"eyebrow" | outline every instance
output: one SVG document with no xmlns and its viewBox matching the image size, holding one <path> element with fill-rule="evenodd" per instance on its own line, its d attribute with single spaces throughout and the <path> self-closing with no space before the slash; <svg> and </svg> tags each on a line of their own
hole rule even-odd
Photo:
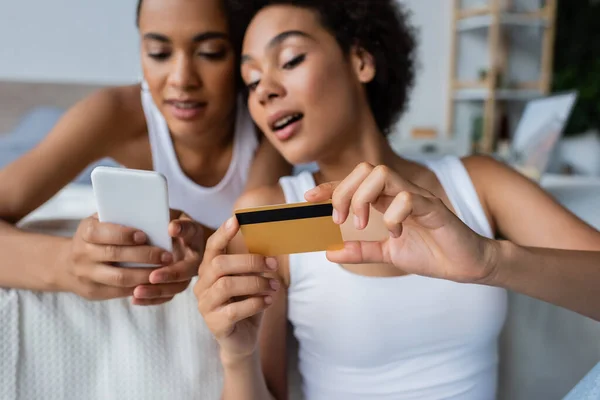
<svg viewBox="0 0 600 400">
<path fill-rule="evenodd" d="M 285 31 L 279 34 L 269 41 L 267 45 L 267 49 L 271 49 L 279 45 L 286 40 L 291 37 L 301 37 L 309 39 L 314 41 L 315 39 L 308 34 L 304 32 L 296 30 L 291 30 L 289 31 Z M 241 64 L 243 64 L 252 60 L 252 57 L 248 55 L 242 55 L 240 60 Z"/>
<path fill-rule="evenodd" d="M 220 32 L 212 31 L 202 33 L 195 36 L 192 39 L 193 42 L 201 42 L 209 40 L 218 39 L 227 39 L 229 38 L 227 34 Z M 167 36 L 153 32 L 144 34 L 144 39 L 149 40 L 153 40 L 166 43 L 170 43 L 170 39 Z"/>
</svg>

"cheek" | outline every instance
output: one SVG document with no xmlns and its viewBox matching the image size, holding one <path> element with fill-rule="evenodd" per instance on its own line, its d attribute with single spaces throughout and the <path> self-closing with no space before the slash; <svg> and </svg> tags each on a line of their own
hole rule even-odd
<svg viewBox="0 0 600 400">
<path fill-rule="evenodd" d="M 204 88 L 208 92 L 213 96 L 218 97 L 225 97 L 229 98 L 235 95 L 235 67 L 233 61 L 224 61 L 217 63 L 207 63 L 199 67 L 198 73 L 200 74 Z"/>
</svg>

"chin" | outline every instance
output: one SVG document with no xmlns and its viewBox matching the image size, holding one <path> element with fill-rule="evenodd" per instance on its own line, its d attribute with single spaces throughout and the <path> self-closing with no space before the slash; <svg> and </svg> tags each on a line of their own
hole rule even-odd
<svg viewBox="0 0 600 400">
<path fill-rule="evenodd" d="M 292 146 L 291 142 L 289 147 L 285 144 L 281 144 L 277 147 L 280 153 L 286 160 L 290 164 L 294 165 L 307 164 L 315 162 L 316 160 L 315 152 L 301 146 Z"/>
<path fill-rule="evenodd" d="M 180 139 L 185 141 L 201 135 L 206 129 L 203 123 L 193 122 L 187 122 L 175 121 L 177 122 L 167 123 L 171 134 L 174 138 Z"/>
</svg>

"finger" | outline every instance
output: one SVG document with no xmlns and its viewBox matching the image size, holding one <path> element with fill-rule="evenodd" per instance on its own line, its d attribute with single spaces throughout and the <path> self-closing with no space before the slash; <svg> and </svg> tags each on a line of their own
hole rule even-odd
<svg viewBox="0 0 600 400">
<path fill-rule="evenodd" d="M 80 226 L 82 239 L 87 243 L 103 245 L 118 245 L 122 246 L 127 245 L 139 245 L 147 243 L 147 237 L 144 232 L 137 230 L 137 229 L 114 224 L 100 222 L 97 218 L 91 217 L 83 221 Z"/>
<path fill-rule="evenodd" d="M 402 191 L 408 191 L 420 194 L 428 194 L 430 193 L 421 188 L 402 178 L 396 173 L 385 166 L 378 166 L 373 169 L 371 174 L 364 180 L 356 191 L 352 199 L 352 209 L 356 217 L 356 225 L 358 229 L 364 229 L 368 223 L 369 211 L 371 205 L 380 212 L 385 213 L 385 212 L 395 197 Z"/>
<path fill-rule="evenodd" d="M 170 253 L 160 248 L 152 246 L 134 245 L 125 246 L 109 245 L 96 245 L 88 244 L 85 250 L 90 259 L 98 262 L 107 263 L 134 263 L 156 265 L 164 265 L 173 262 L 173 255 Z"/>
<path fill-rule="evenodd" d="M 314 188 L 307 191 L 304 196 L 307 201 L 314 202 L 320 202 L 330 200 L 334 192 L 338 185 L 339 185 L 340 181 L 330 182 L 319 185 Z"/>
<path fill-rule="evenodd" d="M 205 259 L 211 260 L 218 255 L 226 252 L 227 247 L 231 241 L 236 235 L 239 230 L 239 225 L 237 220 L 235 217 L 231 217 L 222 225 L 219 228 L 215 233 L 211 235 L 207 242 L 205 252 Z"/>
<path fill-rule="evenodd" d="M 150 275 L 150 283 L 155 284 L 174 283 L 188 281 L 197 275 L 198 270 L 201 260 L 199 258 L 191 260 L 184 260 L 171 265 L 154 270 Z"/>
<path fill-rule="evenodd" d="M 93 282 L 92 282 L 83 286 L 76 292 L 82 297 L 88 300 L 93 301 L 98 301 L 129 297 L 133 295 L 133 288 L 126 288 L 110 286 Z"/>
<path fill-rule="evenodd" d="M 178 283 L 155 285 L 143 285 L 136 287 L 133 292 L 133 296 L 138 299 L 144 300 L 153 299 L 167 298 L 171 298 L 187 289 L 190 283 L 189 279 L 188 281 Z"/>
<path fill-rule="evenodd" d="M 173 299 L 173 297 L 162 298 L 152 299 L 140 299 L 133 297 L 132 300 L 132 304 L 138 306 L 155 306 L 167 303 Z"/>
<path fill-rule="evenodd" d="M 275 272 L 278 268 L 278 263 L 277 259 L 272 257 L 266 258 L 263 256 L 248 254 L 240 254 L 238 255 L 221 255 L 214 258 L 210 264 L 203 270 L 198 282 L 198 291 L 200 292 L 209 290 L 219 279 L 225 276 L 246 275 L 257 275 Z"/>
<path fill-rule="evenodd" d="M 216 329 L 215 335 L 218 337 L 228 336 L 235 327 L 236 323 L 245 319 L 249 318 L 262 312 L 270 306 L 273 302 L 272 296 L 260 296 L 250 298 L 229 304 L 222 308 L 218 313 L 222 318 L 220 318 L 221 326 Z"/>
<path fill-rule="evenodd" d="M 276 258 L 252 254 L 236 254 L 234 255 L 223 255 L 216 257 L 213 261 L 212 266 L 213 282 L 224 276 L 232 275 L 255 274 L 268 273 L 276 271 L 278 267 L 278 262 Z"/>
<path fill-rule="evenodd" d="M 381 242 L 370 242 L 363 241 L 359 242 L 345 242 L 343 250 L 329 251 L 326 254 L 328 260 L 334 263 L 341 264 L 352 264 L 375 263 L 388 263 L 384 254 L 384 244 Z"/>
<path fill-rule="evenodd" d="M 183 239 L 184 244 L 199 252 L 204 251 L 204 233 L 202 225 L 194 221 L 187 219 L 179 219 L 172 221 L 169 225 L 169 233 L 171 237 Z"/>
<path fill-rule="evenodd" d="M 383 215 L 384 222 L 390 234 L 393 238 L 397 238 L 401 236 L 402 232 L 402 223 L 410 216 L 413 211 L 413 202 L 415 197 L 422 197 L 408 192 L 400 192 L 394 199 Z"/>
<path fill-rule="evenodd" d="M 213 310 L 225 305 L 233 299 L 239 297 L 251 297 L 259 295 L 269 295 L 275 293 L 280 289 L 281 285 L 279 281 L 275 279 L 255 275 L 253 276 L 228 276 L 219 279 L 207 293 L 203 301 L 203 307 L 208 310 Z"/>
<path fill-rule="evenodd" d="M 345 222 L 349 215 L 351 202 L 355 192 L 361 184 L 370 174 L 373 169 L 373 166 L 367 163 L 362 163 L 355 168 L 353 172 L 344 179 L 336 188 L 332 196 L 332 201 L 334 209 L 334 221 L 339 224 L 341 224 Z"/>
<path fill-rule="evenodd" d="M 80 271 L 79 276 L 84 277 L 96 283 L 112 287 L 121 288 L 130 288 L 132 289 L 137 286 L 150 283 L 149 276 L 151 272 L 151 268 L 131 268 L 115 267 L 104 264 L 98 264 L 92 267 L 88 266 L 83 267 L 85 271 Z"/>
</svg>

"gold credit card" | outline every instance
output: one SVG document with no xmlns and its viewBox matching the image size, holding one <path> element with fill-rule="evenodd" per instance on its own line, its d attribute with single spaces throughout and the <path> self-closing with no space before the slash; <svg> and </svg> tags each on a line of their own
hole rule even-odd
<svg viewBox="0 0 600 400">
<path fill-rule="evenodd" d="M 332 217 L 333 208 L 331 202 L 324 203 L 301 203 L 266 206 L 255 208 L 235 210 L 235 214 L 239 223 L 245 243 L 250 253 L 268 256 L 274 256 L 301 253 L 343 249 L 343 241 L 340 226 L 334 223 Z"/>
</svg>

